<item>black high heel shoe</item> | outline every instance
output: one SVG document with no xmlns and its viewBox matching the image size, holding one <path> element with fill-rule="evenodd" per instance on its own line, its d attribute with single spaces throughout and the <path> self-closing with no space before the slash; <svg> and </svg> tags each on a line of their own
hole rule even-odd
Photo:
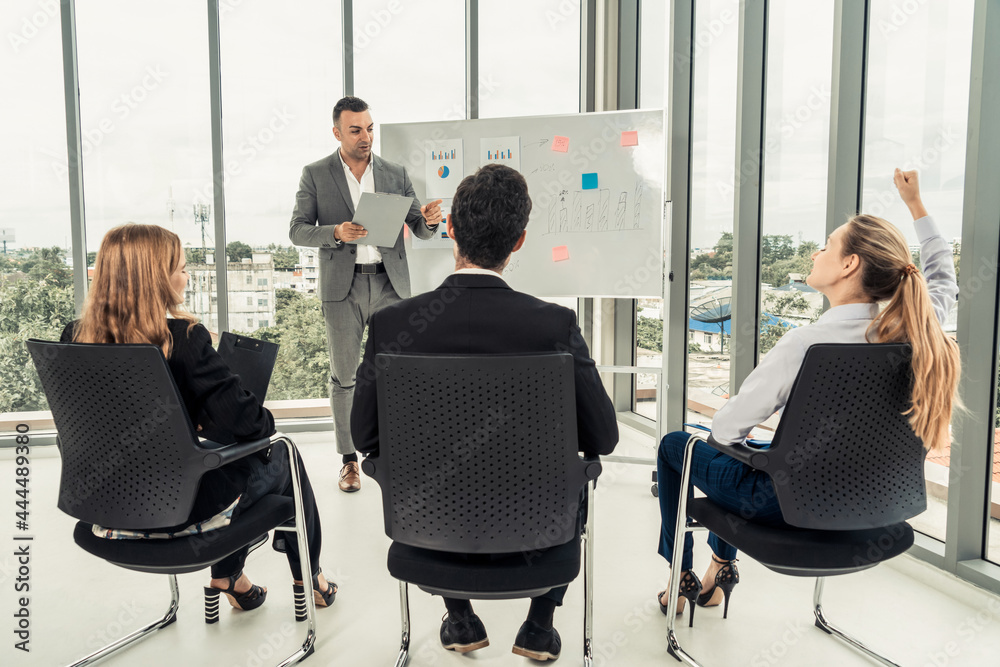
<svg viewBox="0 0 1000 667">
<path fill-rule="evenodd" d="M 318 579 L 321 568 L 312 579 L 314 598 L 315 603 L 321 607 L 330 607 L 334 601 L 337 591 L 337 583 L 327 580 L 327 587 L 326 591 L 321 591 Z M 293 589 L 295 613 L 296 621 L 305 621 L 307 617 L 305 591 L 303 584 L 297 584 L 293 582 Z"/>
<path fill-rule="evenodd" d="M 727 618 L 729 598 L 733 589 L 739 582 L 739 573 L 735 564 L 737 559 L 729 561 L 722 561 L 716 558 L 713 553 L 712 557 L 714 562 L 724 565 L 717 574 L 715 580 L 715 585 L 699 596 L 697 603 L 700 606 L 707 606 L 714 595 L 716 588 L 722 589 L 724 596 L 724 614 L 723 619 Z"/>
<path fill-rule="evenodd" d="M 695 605 L 695 601 L 699 598 L 699 594 L 702 588 L 701 582 L 692 570 L 686 570 L 682 576 L 679 586 L 679 591 L 680 595 L 687 599 L 690 608 L 689 627 L 693 627 L 693 618 Z M 661 600 L 663 595 L 667 591 L 661 591 L 657 597 L 661 612 L 666 616 L 668 612 L 668 606 L 663 604 Z"/>
<path fill-rule="evenodd" d="M 252 584 L 249 590 L 243 593 L 235 592 L 235 585 L 242 575 L 242 571 L 228 578 L 229 584 L 226 589 L 222 589 L 204 586 L 205 622 L 210 625 L 219 621 L 219 610 L 220 594 L 225 594 L 234 608 L 247 611 L 260 607 L 266 599 L 266 590 L 261 586 Z"/>
</svg>

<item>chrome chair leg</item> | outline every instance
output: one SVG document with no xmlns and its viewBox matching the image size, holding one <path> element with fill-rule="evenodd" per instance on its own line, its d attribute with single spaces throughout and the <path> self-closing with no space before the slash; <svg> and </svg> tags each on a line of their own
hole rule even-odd
<svg viewBox="0 0 1000 667">
<path fill-rule="evenodd" d="M 814 605 L 815 625 L 840 641 L 854 648 L 887 667 L 900 667 L 900 665 L 877 653 L 852 636 L 848 635 L 832 624 L 826 618 L 822 606 L 822 597 L 824 585 L 824 577 L 818 577 L 814 591 Z"/>
<path fill-rule="evenodd" d="M 161 619 L 148 624 L 126 636 L 73 663 L 68 667 L 81 667 L 92 664 L 133 643 L 147 637 L 157 630 L 169 625 L 175 621 L 179 603 L 179 590 L 176 575 L 168 575 L 171 592 L 171 601 L 167 611 Z"/>
<path fill-rule="evenodd" d="M 303 574 L 303 587 L 305 591 L 306 613 L 306 632 L 304 641 L 299 649 L 279 663 L 277 667 L 287 667 L 302 661 L 314 652 L 316 638 L 315 603 L 312 585 L 312 568 L 309 553 L 301 491 L 301 482 L 298 471 L 298 453 L 290 439 L 282 433 L 276 433 L 272 438 L 272 443 L 283 442 L 288 449 L 288 456 L 295 508 L 295 527 L 280 526 L 275 529 L 295 533 L 298 545 L 300 569 Z"/>
<path fill-rule="evenodd" d="M 408 584 L 400 580 L 400 602 L 401 624 L 401 641 L 399 653 L 394 667 L 404 667 L 408 660 L 408 655 L 410 640 L 410 622 L 408 596 Z"/>
<path fill-rule="evenodd" d="M 686 509 L 688 502 L 693 446 L 699 438 L 695 435 L 691 435 L 685 446 L 681 477 L 679 505 L 676 519 L 673 550 L 668 588 L 667 631 L 668 653 L 680 662 L 696 667 L 701 665 L 681 647 L 675 632 L 676 609 L 678 604 L 680 579 L 683 573 L 681 567 L 685 534 L 690 529 L 687 524 L 687 513 Z"/>
<path fill-rule="evenodd" d="M 584 667 L 593 667 L 593 615 L 594 599 L 593 595 L 594 585 L 594 541 L 595 509 L 594 500 L 596 483 L 592 480 L 588 483 L 587 492 L 587 516 L 584 533 L 585 542 L 583 555 L 584 561 L 584 634 L 583 661 Z"/>
</svg>

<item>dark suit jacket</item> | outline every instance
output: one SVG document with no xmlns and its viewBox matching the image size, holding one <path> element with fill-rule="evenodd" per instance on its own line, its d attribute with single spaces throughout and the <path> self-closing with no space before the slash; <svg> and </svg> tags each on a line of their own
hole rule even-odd
<svg viewBox="0 0 1000 667">
<path fill-rule="evenodd" d="M 319 247 L 319 294 L 322 301 L 340 301 L 346 297 L 352 284 L 356 259 L 356 245 L 344 243 L 338 246 L 334 237 L 334 226 L 353 219 L 355 212 L 339 151 L 307 166 L 303 170 L 290 223 L 289 238 L 296 246 Z M 425 240 L 434 234 L 424 220 L 405 168 L 372 154 L 373 178 L 376 192 L 404 195 L 415 198 L 405 221 L 415 235 Z M 379 247 L 388 278 L 397 294 L 402 298 L 410 297 L 410 282 L 401 228 L 393 247 Z"/>
<path fill-rule="evenodd" d="M 569 351 L 574 358 L 579 450 L 589 455 L 610 454 L 619 440 L 615 412 L 571 310 L 513 290 L 499 277 L 471 274 L 457 274 L 448 277 L 436 290 L 384 307 L 371 317 L 363 361 L 357 373 L 351 420 L 352 435 L 356 449 L 367 454 L 377 454 L 379 447 L 375 354 L 381 352 L 456 354 L 483 354 L 558 351 Z"/>
<path fill-rule="evenodd" d="M 187 333 L 188 321 L 169 318 L 168 325 L 173 342 L 172 352 L 167 364 L 192 423 L 196 425 L 207 418 L 220 427 L 230 431 L 240 440 L 253 440 L 269 436 L 275 432 L 272 415 L 255 397 L 240 385 L 238 377 L 231 372 L 225 362 L 212 346 L 210 333 L 203 325 L 197 324 Z M 246 488 L 250 468 L 259 461 L 245 459 L 206 473 L 203 477 L 188 524 L 213 516 L 233 502 Z M 61 342 L 70 342 L 77 322 L 72 322 L 62 331 Z"/>
</svg>

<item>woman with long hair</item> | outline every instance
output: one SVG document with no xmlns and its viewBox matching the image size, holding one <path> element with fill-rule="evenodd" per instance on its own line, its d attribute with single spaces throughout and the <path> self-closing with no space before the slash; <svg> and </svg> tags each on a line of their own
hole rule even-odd
<svg viewBox="0 0 1000 667">
<path fill-rule="evenodd" d="M 108 230 L 97 254 L 93 279 L 81 319 L 66 326 L 61 340 L 85 343 L 148 343 L 161 349 L 193 424 L 209 421 L 243 441 L 268 437 L 275 432 L 273 417 L 252 394 L 246 391 L 212 346 L 210 332 L 182 307 L 187 278 L 185 255 L 177 235 L 158 226 L 130 223 Z M 158 532 L 171 534 L 204 526 L 211 518 L 233 518 L 267 494 L 293 495 L 287 449 L 275 446 L 269 459 L 253 455 L 204 474 L 191 515 L 182 527 L 156 527 Z M 251 583 L 242 570 L 249 548 L 244 548 L 211 566 L 211 584 L 205 589 L 207 609 L 223 591 L 236 609 L 253 610 L 264 602 L 267 589 Z M 299 460 L 299 467 L 316 603 L 326 607 L 334 601 L 336 585 L 326 581 L 318 567 L 321 543 L 320 522 L 313 493 L 304 468 Z M 278 538 L 275 547 L 286 552 L 297 593 L 303 588 L 296 540 Z"/>
<path fill-rule="evenodd" d="M 912 427 L 928 451 L 943 449 L 949 442 L 949 426 L 960 374 L 958 345 L 946 335 L 941 326 L 954 306 L 958 292 L 952 252 L 920 200 L 917 172 L 895 170 L 894 182 L 904 203 L 910 210 L 921 246 L 922 273 L 912 262 L 910 251 L 902 232 L 885 220 L 865 213 L 853 217 L 829 236 L 825 247 L 812 254 L 813 268 L 806 283 L 826 296 L 831 306 L 814 324 L 789 330 L 746 379 L 738 393 L 712 419 L 712 436 L 718 443 L 741 443 L 754 427 L 784 407 L 808 347 L 818 343 L 906 342 L 912 346 L 912 402 L 907 414 Z M 770 477 L 698 441 L 692 451 L 691 481 L 715 503 L 737 513 L 743 503 L 753 502 L 756 522 L 785 526 Z M 678 613 L 683 611 L 684 599 L 702 606 L 715 606 L 728 599 L 740 576 L 735 565 L 736 549 L 711 533 L 708 540 L 713 552 L 710 566 L 700 582 L 692 570 L 693 537 L 685 533 Z M 669 562 L 672 557 L 682 461 L 689 434 L 682 431 L 667 434 L 660 443 L 657 467 L 661 516 L 659 553 Z M 667 611 L 665 590 L 657 597 L 664 615 Z"/>
</svg>

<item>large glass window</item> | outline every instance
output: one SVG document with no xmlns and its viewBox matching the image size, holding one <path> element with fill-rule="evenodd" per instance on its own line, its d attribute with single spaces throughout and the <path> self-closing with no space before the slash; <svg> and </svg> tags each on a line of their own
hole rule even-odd
<svg viewBox="0 0 1000 667">
<path fill-rule="evenodd" d="M 729 396 L 730 353 L 729 346 L 729 308 L 732 289 L 734 196 L 739 5 L 738 0 L 712 0 L 697 3 L 692 111 L 691 218 L 690 243 L 688 373 L 688 421 L 707 424 Z"/>
<path fill-rule="evenodd" d="M 958 264 L 960 249 L 972 36 L 973 0 L 932 0 L 905 6 L 890 0 L 876 0 L 872 3 L 870 25 L 870 49 L 866 95 L 863 211 L 883 217 L 896 224 L 907 237 L 916 256 L 920 251 L 910 214 L 897 195 L 892 180 L 893 168 L 918 169 L 923 201 L 946 239 L 952 242 Z M 942 455 L 929 457 L 925 471 L 928 487 L 928 510 L 912 521 L 918 529 L 942 541 L 945 536 L 949 455 L 947 450 Z M 945 324 L 945 331 L 955 336 L 957 319 L 955 310 Z"/>
<path fill-rule="evenodd" d="M 739 5 L 737 0 L 708 0 L 696 3 L 692 112 L 691 219 L 691 272 L 689 278 L 690 313 L 688 347 L 688 421 L 708 423 L 729 393 L 728 311 L 732 282 L 732 236 L 734 208 L 733 190 L 736 112 L 736 89 Z M 640 105 L 645 109 L 666 106 L 669 75 L 664 58 L 665 48 L 663 35 L 669 35 L 669 8 L 648 0 L 641 5 Z M 641 366 L 660 366 L 662 355 L 662 302 L 658 299 L 639 299 L 636 310 L 636 363 Z M 633 409 L 642 416 L 657 419 L 658 375 L 638 374 L 633 391 Z M 661 25 L 662 35 L 654 32 Z"/>
<path fill-rule="evenodd" d="M 294 248 L 287 235 L 302 167 L 334 152 L 339 145 L 332 133 L 332 108 L 343 95 L 341 3 L 318 0 L 297 3 L 296 12 L 289 12 L 287 4 L 272 0 L 247 4 L 220 16 L 223 120 L 230 328 L 281 344 L 268 394 L 268 400 L 326 398 L 329 363 L 324 324 L 317 292 L 317 248 Z M 364 46 L 366 25 L 375 18 L 357 15 L 355 40 Z M 213 276 L 215 267 L 202 264 L 191 269 L 192 281 Z"/>
<path fill-rule="evenodd" d="M 167 4 L 136 3 L 125 0 L 97 0 L 76 5 L 87 235 L 88 251 L 96 251 L 106 230 L 129 221 L 162 225 L 179 235 L 194 266 L 214 253 L 214 222 L 209 208 L 213 200 L 207 23 L 205 3 L 198 0 L 181 0 Z M 218 329 L 218 305 L 210 299 L 216 288 L 213 276 L 192 274 L 185 305 L 212 330 Z"/>
<path fill-rule="evenodd" d="M 580 0 L 568 0 L 557 3 L 538 2 L 534 0 L 482 0 L 479 4 L 479 114 L 480 118 L 574 113 L 579 110 L 580 89 Z M 511 48 L 511 44 L 530 45 L 530 48 Z"/>
<path fill-rule="evenodd" d="M 639 107 L 645 109 L 665 108 L 668 104 L 670 25 L 670 12 L 667 3 L 651 0 L 643 0 L 640 5 L 639 100 Z M 647 367 L 662 367 L 663 312 L 661 299 L 641 299 L 636 302 L 635 346 L 635 365 Z M 658 418 L 659 375 L 640 373 L 633 377 L 632 409 L 639 414 L 653 420 Z M 669 122 L 665 115 L 663 123 Z"/>
<path fill-rule="evenodd" d="M 376 126 L 375 149 L 379 149 L 378 125 L 385 123 L 464 119 L 466 114 L 465 71 L 465 3 L 461 0 L 356 0 L 353 4 L 354 20 L 354 92 L 371 106 L 371 113 Z"/>
<path fill-rule="evenodd" d="M 769 4 L 767 47 L 767 77 L 762 210 L 761 281 L 761 319 L 758 352 L 763 357 L 788 330 L 816 321 L 823 307 L 823 296 L 805 282 L 812 268 L 811 254 L 825 242 L 833 36 L 834 0 L 775 0 Z M 808 31 L 797 29 L 806 23 L 813 27 Z"/>
<path fill-rule="evenodd" d="M 73 266 L 71 248 L 61 37 L 58 3 L 40 3 L 33 0 L 17 0 L 0 6 L 0 24 L 6 26 L 4 48 L 0 50 L 0 66 L 7 93 L 0 108 L 0 124 L 8 130 L 4 139 L 4 159 L 0 161 L 0 413 L 46 410 L 48 406 L 24 343 L 29 338 L 57 340 L 63 328 L 74 316 Z"/>
</svg>

